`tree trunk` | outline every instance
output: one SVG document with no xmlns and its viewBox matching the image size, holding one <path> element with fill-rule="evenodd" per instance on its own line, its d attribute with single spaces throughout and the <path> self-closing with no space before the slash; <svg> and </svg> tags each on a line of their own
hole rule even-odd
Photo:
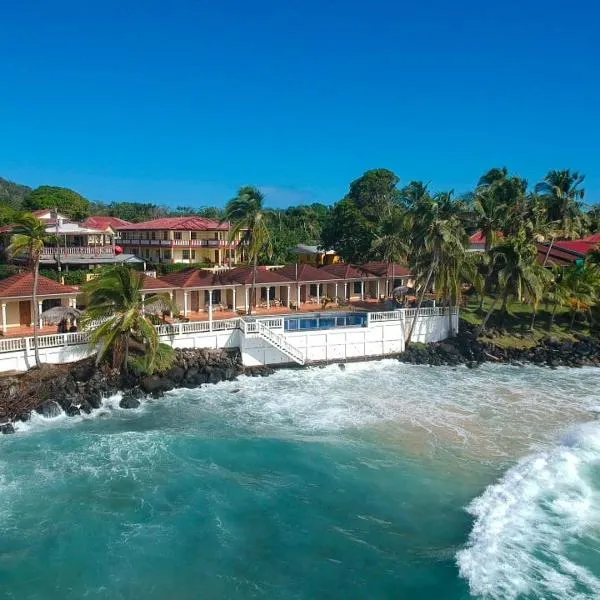
<svg viewBox="0 0 600 600">
<path fill-rule="evenodd" d="M 34 351 L 36 367 L 40 369 L 41 363 L 39 352 L 39 336 L 38 331 L 40 315 L 39 313 L 38 294 L 39 268 L 39 257 L 34 257 L 34 264 L 33 288 L 32 292 L 33 312 L 34 317 L 33 320 L 33 329 Z"/>
<path fill-rule="evenodd" d="M 497 304 L 499 298 L 497 297 L 496 297 L 493 302 L 481 325 L 477 331 L 476 336 L 477 338 L 484 331 L 487 323 Z"/>
<path fill-rule="evenodd" d="M 412 336 L 416 322 L 418 317 L 418 313 L 420 309 L 426 292 L 433 274 L 434 266 L 432 263 L 429 271 L 426 282 L 420 295 L 418 303 L 416 309 L 415 315 L 412 321 L 408 336 L 406 340 L 407 345 L 411 343 Z"/>
<path fill-rule="evenodd" d="M 257 261 L 258 257 L 256 255 L 253 260 L 253 273 L 252 284 L 250 290 L 250 300 L 248 310 L 248 315 L 252 315 L 252 307 L 253 303 L 256 304 L 256 289 L 257 267 Z"/>
<path fill-rule="evenodd" d="M 129 347 L 129 335 L 126 335 L 124 342 L 124 361 L 122 366 L 124 374 L 128 374 L 128 369 Z"/>
<path fill-rule="evenodd" d="M 552 249 L 554 241 L 554 237 L 552 237 L 552 238 L 545 256 L 544 261 L 542 266 L 545 267 L 547 263 L 549 256 L 550 253 Z"/>
<path fill-rule="evenodd" d="M 553 308 L 552 310 L 548 328 L 549 333 L 551 331 L 554 324 L 555 316 L 558 305 L 556 302 L 553 304 Z"/>
<path fill-rule="evenodd" d="M 574 325 L 575 319 L 577 312 L 574 310 L 573 309 L 569 326 L 569 330 L 572 331 Z"/>
<path fill-rule="evenodd" d="M 530 330 L 533 331 L 534 331 L 535 324 L 537 313 L 537 307 L 534 307 L 533 310 L 532 317 L 530 325 Z"/>
</svg>

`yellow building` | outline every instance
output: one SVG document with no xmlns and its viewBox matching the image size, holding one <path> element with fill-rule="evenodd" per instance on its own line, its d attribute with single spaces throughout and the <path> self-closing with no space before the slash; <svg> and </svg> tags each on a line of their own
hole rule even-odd
<svg viewBox="0 0 600 600">
<path fill-rule="evenodd" d="M 299 244 L 289 251 L 297 257 L 297 262 L 301 264 L 309 264 L 317 267 L 327 265 L 338 263 L 341 260 L 334 250 L 324 250 L 314 245 Z"/>
</svg>

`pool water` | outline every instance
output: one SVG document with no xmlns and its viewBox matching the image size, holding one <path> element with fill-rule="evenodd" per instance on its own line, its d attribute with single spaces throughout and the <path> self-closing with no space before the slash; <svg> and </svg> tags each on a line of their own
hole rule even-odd
<svg viewBox="0 0 600 600">
<path fill-rule="evenodd" d="M 362 327 L 366 326 L 367 320 L 367 313 L 356 313 L 344 313 L 314 314 L 302 316 L 284 316 L 284 331 L 315 330 L 329 329 L 339 327 Z"/>
</svg>

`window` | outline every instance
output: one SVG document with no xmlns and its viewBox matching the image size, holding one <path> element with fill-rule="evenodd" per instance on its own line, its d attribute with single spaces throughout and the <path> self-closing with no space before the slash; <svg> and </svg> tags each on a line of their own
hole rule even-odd
<svg viewBox="0 0 600 600">
<path fill-rule="evenodd" d="M 168 231 L 164 231 L 163 234 L 163 238 L 164 240 L 168 240 L 169 239 L 168 235 Z"/>
<path fill-rule="evenodd" d="M 353 285 L 353 293 L 356 294 L 360 294 L 361 292 L 361 282 L 359 281 L 355 281 Z"/>
<path fill-rule="evenodd" d="M 190 239 L 192 240 L 196 240 L 197 238 L 197 232 L 195 231 L 191 231 L 190 234 Z"/>
<path fill-rule="evenodd" d="M 153 231 L 151 233 L 151 239 L 154 240 L 156 239 L 156 233 L 157 232 Z"/>
<path fill-rule="evenodd" d="M 188 249 L 184 249 L 183 251 L 182 249 L 182 259 L 185 260 L 189 260 L 190 258 L 190 252 Z"/>
<path fill-rule="evenodd" d="M 196 259 L 196 250 L 191 250 L 191 259 L 194 260 Z"/>
<path fill-rule="evenodd" d="M 163 258 L 169 260 L 171 259 L 171 251 L 169 250 L 164 250 L 163 253 Z"/>
<path fill-rule="evenodd" d="M 174 234 L 174 239 L 177 240 L 181 240 L 182 238 L 182 232 L 180 231 L 175 231 Z"/>
</svg>

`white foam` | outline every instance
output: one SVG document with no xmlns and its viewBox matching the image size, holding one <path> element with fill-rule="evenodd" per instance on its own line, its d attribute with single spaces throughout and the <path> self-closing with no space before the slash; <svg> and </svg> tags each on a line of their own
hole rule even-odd
<svg viewBox="0 0 600 600">
<path fill-rule="evenodd" d="M 524 459 L 506 473 L 502 480 L 491 486 L 467 508 L 476 519 L 466 547 L 456 555 L 461 575 L 469 581 L 471 592 L 478 597 L 496 600 L 516 600 L 522 598 L 553 598 L 563 600 L 586 600 L 600 598 L 600 578 L 584 565 L 578 564 L 576 555 L 596 552 L 600 539 L 596 538 L 600 521 L 600 489 L 592 477 L 592 469 L 600 463 L 600 424 L 588 423 L 570 432 L 560 446 Z"/>
</svg>

